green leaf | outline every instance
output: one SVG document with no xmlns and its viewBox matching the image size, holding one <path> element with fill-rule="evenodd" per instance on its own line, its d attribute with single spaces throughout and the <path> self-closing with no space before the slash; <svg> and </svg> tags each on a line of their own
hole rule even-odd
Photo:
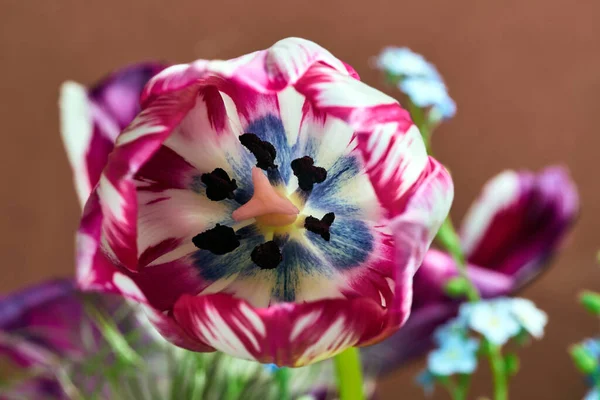
<svg viewBox="0 0 600 400">
<path fill-rule="evenodd" d="M 119 360 L 127 364 L 134 365 L 141 365 L 143 361 L 140 355 L 131 347 L 110 316 L 96 308 L 91 302 L 87 302 L 84 306 L 86 311 L 97 326 L 106 341 L 115 353 Z"/>
<path fill-rule="evenodd" d="M 470 288 L 470 284 L 468 280 L 463 277 L 454 277 L 447 281 L 444 289 L 446 293 L 450 296 L 454 298 L 462 297 L 468 295 Z"/>
<path fill-rule="evenodd" d="M 598 362 L 594 356 L 588 353 L 588 352 L 583 346 L 578 344 L 571 347 L 570 352 L 572 358 L 576 366 L 582 373 L 587 374 L 592 374 L 597 370 L 598 366 Z"/>
<path fill-rule="evenodd" d="M 529 333 L 525 330 L 521 329 L 514 338 L 514 340 L 519 346 L 523 346 L 528 345 L 531 341 L 531 337 Z"/>
<path fill-rule="evenodd" d="M 289 369 L 285 367 L 281 367 L 274 373 L 276 382 L 277 382 L 279 392 L 279 396 L 281 400 L 287 400 L 291 399 L 290 390 L 290 373 Z"/>
<path fill-rule="evenodd" d="M 586 310 L 595 315 L 600 315 L 600 294 L 594 292 L 588 291 L 584 291 L 580 296 L 580 301 Z"/>
<path fill-rule="evenodd" d="M 505 373 L 506 371 L 507 376 L 512 376 L 516 375 L 519 369 L 520 365 L 519 359 L 517 355 L 514 353 L 509 353 L 504 356 Z"/>
</svg>

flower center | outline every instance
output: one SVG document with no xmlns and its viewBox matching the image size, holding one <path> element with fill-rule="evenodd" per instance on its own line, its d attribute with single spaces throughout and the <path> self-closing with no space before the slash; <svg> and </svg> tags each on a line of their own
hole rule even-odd
<svg viewBox="0 0 600 400">
<path fill-rule="evenodd" d="M 232 213 L 233 219 L 238 222 L 249 219 L 255 218 L 259 224 L 270 226 L 284 226 L 292 224 L 296 221 L 299 211 L 297 207 L 288 199 L 278 192 L 270 183 L 268 179 L 262 171 L 258 167 L 253 167 L 252 172 L 252 180 L 254 188 L 254 193 L 251 199 Z"/>
<path fill-rule="evenodd" d="M 299 217 L 300 210 L 283 192 L 284 188 L 273 186 L 264 171 L 269 175 L 279 176 L 278 166 L 274 163 L 277 155 L 275 146 L 251 133 L 245 133 L 239 137 L 240 142 L 255 156 L 257 163 L 251 170 L 253 193 L 250 199 L 232 212 L 232 219 L 245 226 L 242 222 L 254 219 L 257 225 L 269 233 L 276 240 L 270 240 L 256 246 L 249 255 L 253 263 L 260 268 L 268 270 L 275 269 L 283 260 L 282 250 L 283 242 L 276 237 L 282 234 L 288 235 L 294 230 L 303 228 L 318 235 L 325 241 L 329 241 L 331 236 L 330 228 L 335 218 L 334 212 L 327 213 L 320 219 L 311 216 Z M 196 247 L 220 256 L 237 250 L 244 237 L 232 227 L 217 224 L 214 228 L 205 231 L 195 236 L 192 241 Z M 291 168 L 298 181 L 299 190 L 291 195 L 297 204 L 302 204 L 311 193 L 315 184 L 324 182 L 327 177 L 327 172 L 324 168 L 314 165 L 314 161 L 309 155 L 291 161 Z M 206 185 L 206 196 L 213 201 L 232 200 L 241 202 L 235 193 L 238 187 L 235 179 L 231 179 L 225 170 L 217 168 L 210 173 L 206 173 L 201 176 L 201 182 Z M 303 221 L 303 225 L 295 224 L 298 220 Z"/>
</svg>

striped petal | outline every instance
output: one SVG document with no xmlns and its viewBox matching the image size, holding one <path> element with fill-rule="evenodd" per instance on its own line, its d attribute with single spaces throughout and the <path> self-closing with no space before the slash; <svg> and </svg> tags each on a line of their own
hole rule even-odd
<svg viewBox="0 0 600 400">
<path fill-rule="evenodd" d="M 108 154 L 112 151 L 116 138 L 122 129 L 131 122 L 140 109 L 139 98 L 143 87 L 150 78 L 165 67 L 156 63 L 142 63 L 121 69 L 101 81 L 88 90 L 83 85 L 70 81 L 66 82 L 61 86 L 59 106 L 60 110 L 61 134 L 74 175 L 76 191 L 82 208 L 92 189 L 98 182 L 102 170 L 107 162 Z"/>
<path fill-rule="evenodd" d="M 154 302 L 149 301 L 138 285 L 132 278 L 132 273 L 125 268 L 116 266 L 117 262 L 108 255 L 100 243 L 103 216 L 98 194 L 93 192 L 86 205 L 77 235 L 76 248 L 77 284 L 82 290 L 116 294 L 125 298 L 141 304 L 144 308 L 150 320 L 161 335 L 173 343 L 181 347 L 197 351 L 211 351 L 207 347 L 189 338 L 168 314 L 157 308 L 164 300 L 170 296 L 174 298 L 187 290 L 194 292 L 198 289 L 193 287 L 193 280 L 190 288 L 187 278 L 187 270 L 181 274 L 175 273 L 175 268 L 157 270 L 165 275 L 155 274 L 156 280 L 142 281 L 142 288 L 146 288 Z M 172 278 L 171 284 L 179 281 L 180 285 L 165 285 L 162 278 L 168 276 Z M 153 290 L 159 283 L 163 283 L 160 290 Z M 174 294 L 168 290 L 176 290 Z"/>
<path fill-rule="evenodd" d="M 484 188 L 482 193 L 469 210 L 461 228 L 461 236 L 464 249 L 470 263 L 498 271 L 507 275 L 513 275 L 518 282 L 524 283 L 540 272 L 540 268 L 548 264 L 543 262 L 554 252 L 578 213 L 579 208 L 578 193 L 566 170 L 560 167 L 550 167 L 539 173 L 506 171 L 489 181 Z"/>
<path fill-rule="evenodd" d="M 280 366 L 298 366 L 310 364 L 330 357 L 372 336 L 377 333 L 384 311 L 380 305 L 367 299 L 343 300 L 326 300 L 296 304 L 280 304 L 267 308 L 254 308 L 244 301 L 224 294 L 215 294 L 203 296 L 182 296 L 174 308 L 175 319 L 190 336 L 219 350 L 238 357 L 268 363 L 274 363 Z"/>
<path fill-rule="evenodd" d="M 413 293 L 412 280 L 440 226 L 448 214 L 453 197 L 453 186 L 450 176 L 443 166 L 436 161 L 430 158 L 428 168 L 424 171 L 418 182 L 411 190 L 412 192 L 405 205 L 404 212 L 395 217 L 390 223 L 391 228 L 394 233 L 395 249 L 396 275 L 394 281 L 394 300 L 390 307 L 386 329 L 382 332 L 381 337 L 385 338 L 399 328 L 406 320 L 410 313 Z"/>
</svg>

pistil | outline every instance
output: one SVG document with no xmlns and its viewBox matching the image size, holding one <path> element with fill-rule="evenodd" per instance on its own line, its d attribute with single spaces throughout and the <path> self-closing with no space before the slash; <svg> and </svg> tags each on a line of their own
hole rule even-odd
<svg viewBox="0 0 600 400">
<path fill-rule="evenodd" d="M 252 178 L 254 189 L 254 193 L 251 199 L 245 204 L 233 212 L 232 216 L 235 221 L 241 221 L 254 218 L 261 224 L 269 226 L 283 226 L 291 224 L 296 221 L 299 211 L 297 207 L 288 199 L 277 192 L 263 172 L 259 168 L 253 167 L 252 172 Z"/>
</svg>

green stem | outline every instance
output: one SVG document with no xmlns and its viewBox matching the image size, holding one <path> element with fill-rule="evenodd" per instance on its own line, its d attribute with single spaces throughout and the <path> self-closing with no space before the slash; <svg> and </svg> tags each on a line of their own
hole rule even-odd
<svg viewBox="0 0 600 400">
<path fill-rule="evenodd" d="M 507 375 L 505 370 L 505 366 L 500 347 L 492 344 L 488 344 L 489 353 L 488 354 L 489 360 L 494 382 L 494 400 L 507 400 L 508 396 Z"/>
<path fill-rule="evenodd" d="M 465 400 L 467 397 L 469 389 L 470 383 L 471 375 L 467 374 L 460 374 L 458 378 L 458 383 L 457 390 L 458 394 L 455 398 L 455 399 L 460 400 Z"/>
<path fill-rule="evenodd" d="M 448 393 L 453 400 L 466 400 L 466 393 L 460 385 L 456 385 L 455 381 L 451 377 L 447 376 L 439 376 L 437 379 L 446 389 Z"/>
<path fill-rule="evenodd" d="M 275 376 L 277 381 L 279 392 L 279 399 L 284 400 L 290 400 L 291 398 L 289 387 L 290 376 L 290 372 L 288 368 L 282 367 L 275 372 Z"/>
<path fill-rule="evenodd" d="M 450 252 L 456 264 L 459 274 L 468 282 L 469 286 L 467 293 L 467 297 L 470 302 L 476 302 L 480 300 L 480 295 L 476 287 L 469 278 L 467 272 L 465 259 L 460 242 L 459 237 L 455 230 L 449 216 L 442 225 L 436 237 L 439 242 Z M 489 351 L 487 352 L 493 375 L 494 385 L 494 400 L 507 400 L 508 396 L 507 375 L 505 369 L 504 361 L 499 347 L 488 343 L 487 346 Z M 466 390 L 464 395 L 466 398 Z"/>
<path fill-rule="evenodd" d="M 336 373 L 339 396 L 339 400 L 364 400 L 364 389 L 361 364 L 359 350 L 356 348 L 350 348 L 334 357 L 334 364 Z"/>
<path fill-rule="evenodd" d="M 409 98 L 407 102 L 408 109 L 414 124 L 416 125 L 419 130 L 425 144 L 426 150 L 428 154 L 431 154 L 431 150 L 430 146 L 431 140 L 431 128 L 428 123 L 426 116 L 422 109 L 414 104 Z"/>
<path fill-rule="evenodd" d="M 462 277 L 469 283 L 469 289 L 467 292 L 467 297 L 469 301 L 474 302 L 480 300 L 479 292 L 470 279 L 467 272 L 465 258 L 462 249 L 459 237 L 455 229 L 449 216 L 448 216 L 438 231 L 436 238 L 440 244 L 448 250 L 456 264 L 456 267 L 461 277 Z"/>
<path fill-rule="evenodd" d="M 468 284 L 466 295 L 469 302 L 476 302 L 482 299 L 477 288 L 468 276 L 465 257 L 462 248 L 459 237 L 455 229 L 449 215 L 440 228 L 436 236 L 437 241 L 450 253 L 454 261 L 459 274 Z M 507 375 L 505 370 L 505 366 L 500 347 L 492 345 L 487 342 L 489 351 L 487 352 L 494 379 L 495 396 L 494 400 L 506 400 L 508 396 Z M 431 125 L 422 109 L 417 106 L 409 100 L 408 104 L 408 108 L 414 123 L 419 129 L 426 147 L 427 153 L 431 155 L 431 133 L 435 126 Z M 466 399 L 467 394 L 470 381 L 470 375 L 463 375 L 459 381 L 459 385 L 445 385 L 454 399 L 461 400 Z"/>
</svg>

